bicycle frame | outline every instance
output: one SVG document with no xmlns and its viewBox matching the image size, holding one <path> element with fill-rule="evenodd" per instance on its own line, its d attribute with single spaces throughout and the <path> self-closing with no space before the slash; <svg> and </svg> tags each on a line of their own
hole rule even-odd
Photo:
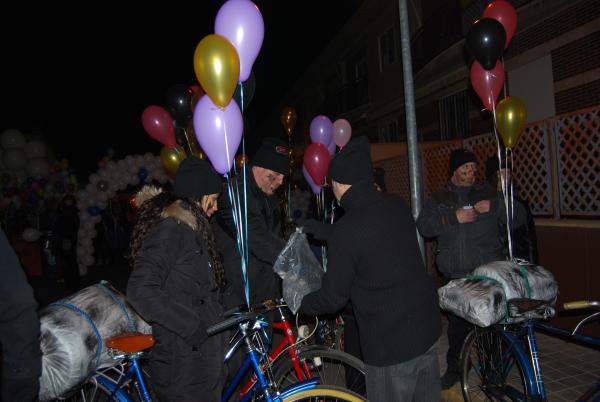
<svg viewBox="0 0 600 402">
<path fill-rule="evenodd" d="M 272 323 L 272 327 L 283 332 L 284 337 L 275 349 L 269 356 L 270 361 L 274 361 L 286 348 L 291 358 L 296 375 L 299 380 L 309 379 L 313 378 L 305 362 L 300 362 L 298 358 L 296 348 L 288 346 L 295 345 L 297 340 L 294 334 L 291 326 L 282 309 L 278 308 L 281 321 Z M 250 366 L 249 356 L 247 356 L 231 383 L 237 380 L 235 387 L 239 382 Z M 257 380 L 255 374 L 242 388 L 240 392 L 240 400 L 242 400 L 255 385 Z M 230 387 L 227 388 L 228 392 Z"/>
<path fill-rule="evenodd" d="M 137 384 L 138 390 L 142 398 L 142 402 L 150 402 L 152 401 L 142 373 L 137 358 L 134 357 L 130 359 L 131 364 L 124 375 L 121 375 L 116 383 L 107 376 L 101 373 L 95 377 L 97 382 L 111 392 L 110 398 L 120 402 L 130 402 L 131 400 L 127 394 L 126 390 L 123 389 L 123 386 L 134 377 L 137 379 Z"/>
</svg>

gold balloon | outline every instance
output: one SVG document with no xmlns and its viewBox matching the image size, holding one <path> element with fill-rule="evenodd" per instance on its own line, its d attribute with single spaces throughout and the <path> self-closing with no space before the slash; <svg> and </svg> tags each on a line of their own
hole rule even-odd
<svg viewBox="0 0 600 402">
<path fill-rule="evenodd" d="M 212 34 L 205 37 L 200 41 L 195 50 L 193 60 L 194 68 L 197 78 L 203 89 L 213 102 L 213 103 L 222 108 L 228 105 L 238 84 L 240 64 L 239 57 L 234 47 L 225 37 L 216 34 Z"/>
<path fill-rule="evenodd" d="M 282 111 L 281 118 L 281 122 L 288 135 L 290 137 L 296 124 L 297 116 L 296 112 L 294 108 L 287 106 Z"/>
<path fill-rule="evenodd" d="M 168 173 L 175 174 L 177 171 L 181 163 L 187 156 L 184 150 L 181 146 L 169 147 L 165 146 L 161 149 L 160 156 L 160 160 L 163 167 Z"/>
<path fill-rule="evenodd" d="M 193 122 L 190 121 L 185 131 L 186 138 L 188 142 L 190 148 L 193 155 L 197 156 L 199 159 L 204 160 L 206 159 L 206 156 L 202 150 L 197 140 L 193 126 Z"/>
<path fill-rule="evenodd" d="M 527 118 L 527 111 L 524 103 L 520 98 L 513 96 L 509 96 L 500 101 L 496 108 L 496 126 L 502 138 L 506 148 L 511 149 L 515 147 L 522 131 Z"/>
</svg>

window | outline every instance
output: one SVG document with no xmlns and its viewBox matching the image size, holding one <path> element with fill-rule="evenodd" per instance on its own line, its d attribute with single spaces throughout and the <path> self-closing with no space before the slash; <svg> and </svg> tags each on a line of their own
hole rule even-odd
<svg viewBox="0 0 600 402">
<path fill-rule="evenodd" d="M 466 90 L 446 97 L 439 100 L 438 106 L 439 108 L 439 115 L 440 139 L 444 140 L 456 138 L 465 138 L 469 136 L 470 132 L 470 124 L 467 92 Z"/>
<path fill-rule="evenodd" d="M 386 66 L 393 63 L 397 61 L 396 48 L 396 44 L 393 27 L 391 27 L 383 34 L 378 38 L 379 46 L 379 64 L 380 72 L 382 72 Z"/>
</svg>

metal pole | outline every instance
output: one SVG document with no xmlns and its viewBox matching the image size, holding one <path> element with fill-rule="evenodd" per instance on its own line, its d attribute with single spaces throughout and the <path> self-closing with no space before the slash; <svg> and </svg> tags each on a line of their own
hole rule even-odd
<svg viewBox="0 0 600 402">
<path fill-rule="evenodd" d="M 422 202 L 421 168 L 417 141 L 418 143 L 416 124 L 413 79 L 411 50 L 410 47 L 410 38 L 409 21 L 406 0 L 398 0 L 399 7 L 402 56 L 404 91 L 408 150 L 409 170 L 409 175 L 411 194 L 411 206 L 413 217 L 416 220 L 421 210 Z M 423 238 L 417 233 L 419 245 L 424 262 L 425 260 L 425 251 Z"/>
</svg>

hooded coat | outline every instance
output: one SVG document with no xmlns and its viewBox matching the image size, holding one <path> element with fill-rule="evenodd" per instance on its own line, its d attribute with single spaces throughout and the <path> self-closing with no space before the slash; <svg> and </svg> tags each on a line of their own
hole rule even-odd
<svg viewBox="0 0 600 402">
<path fill-rule="evenodd" d="M 146 235 L 139 253 L 134 262 L 134 268 L 127 286 L 127 299 L 139 314 L 152 325 L 155 344 L 150 353 L 150 366 L 152 382 L 160 401 L 196 401 L 201 394 L 203 400 L 219 400 L 223 384 L 223 359 L 226 343 L 225 335 L 218 334 L 209 338 L 206 333 L 207 327 L 224 319 L 220 293 L 216 288 L 207 250 L 199 228 L 199 222 L 179 199 L 162 210 L 160 221 L 151 228 Z M 151 202 L 158 190 L 146 187 L 136 197 L 137 203 Z"/>
</svg>

